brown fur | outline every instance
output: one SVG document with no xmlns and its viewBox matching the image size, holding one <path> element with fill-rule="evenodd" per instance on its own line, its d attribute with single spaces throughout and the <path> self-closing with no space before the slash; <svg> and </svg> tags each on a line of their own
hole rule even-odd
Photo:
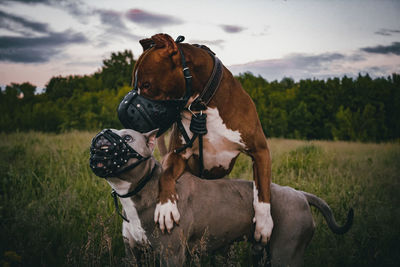
<svg viewBox="0 0 400 267">
<path fill-rule="evenodd" d="M 141 40 L 144 51 L 136 63 L 134 73 L 138 70 L 138 85 L 141 90 L 141 95 L 153 99 L 173 99 L 183 97 L 185 90 L 185 83 L 183 78 L 178 45 L 182 49 L 193 78 L 193 96 L 201 93 L 208 80 L 213 68 L 213 60 L 205 50 L 186 44 L 176 44 L 172 38 L 165 34 L 158 34 L 149 39 Z M 209 104 L 209 108 L 217 108 L 220 116 L 228 129 L 240 132 L 242 140 L 246 147 L 243 151 L 253 159 L 254 180 L 259 193 L 258 198 L 260 202 L 270 203 L 271 167 L 271 161 L 268 146 L 254 104 L 239 82 L 235 80 L 229 70 L 223 67 L 223 78 L 215 95 Z M 198 175 L 197 161 L 190 159 L 185 159 L 181 154 L 173 153 L 174 149 L 182 146 L 180 135 L 175 128 L 171 135 L 169 150 L 162 164 L 164 172 L 160 181 L 160 193 L 159 198 L 161 203 L 176 199 L 175 183 L 185 170 Z M 205 172 L 206 175 L 212 178 L 223 177 L 231 171 L 234 159 L 227 170 L 216 168 Z M 154 42 L 154 47 L 150 47 L 150 42 Z"/>
</svg>

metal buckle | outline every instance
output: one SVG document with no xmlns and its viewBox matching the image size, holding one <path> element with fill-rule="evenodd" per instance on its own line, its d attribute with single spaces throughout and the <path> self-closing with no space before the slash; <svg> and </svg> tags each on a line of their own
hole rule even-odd
<svg viewBox="0 0 400 267">
<path fill-rule="evenodd" d="M 189 79 L 192 78 L 192 75 L 190 75 L 186 76 L 185 71 L 189 71 L 189 75 L 190 73 L 190 69 L 188 67 L 184 67 L 186 68 L 183 68 L 183 72 L 184 76 L 185 79 Z"/>
<path fill-rule="evenodd" d="M 188 110 L 193 116 L 197 117 L 197 113 L 196 115 L 191 109 L 191 106 L 194 101 L 189 105 Z M 200 115 L 202 115 L 202 110 L 200 110 Z"/>
</svg>

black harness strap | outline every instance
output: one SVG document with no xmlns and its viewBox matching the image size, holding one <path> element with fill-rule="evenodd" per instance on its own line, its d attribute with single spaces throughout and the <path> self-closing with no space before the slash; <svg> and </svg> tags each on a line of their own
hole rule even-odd
<svg viewBox="0 0 400 267">
<path fill-rule="evenodd" d="M 207 83 L 202 92 L 193 102 L 191 106 L 191 109 L 195 111 L 204 110 L 208 107 L 207 106 L 215 94 L 221 82 L 223 75 L 223 67 L 222 63 L 219 59 L 209 52 L 214 61 L 214 65 L 213 70 Z"/>
<path fill-rule="evenodd" d="M 191 140 L 188 135 L 182 123 L 182 120 L 178 120 L 177 123 L 178 130 L 180 131 L 182 135 L 185 140 L 186 144 L 190 142 Z M 176 153 L 180 153 L 181 152 L 176 152 L 176 149 L 175 151 Z M 180 151 L 182 151 L 181 149 Z"/>
<path fill-rule="evenodd" d="M 204 168 L 203 149 L 203 135 L 207 134 L 207 129 L 206 122 L 207 114 L 200 112 L 200 114 L 196 114 L 196 115 L 193 114 L 190 126 L 190 130 L 195 134 L 198 135 L 199 141 L 199 163 L 200 161 L 199 168 L 199 176 L 202 177 L 203 175 Z"/>
<path fill-rule="evenodd" d="M 191 96 L 192 92 L 192 77 L 189 68 L 187 67 L 186 60 L 182 51 L 178 46 L 178 49 L 181 56 L 181 62 L 183 73 L 185 79 L 186 91 L 185 96 L 182 98 L 187 100 L 185 101 L 188 101 Z M 175 42 L 178 43 L 180 43 L 184 41 L 184 36 L 178 36 Z"/>
<path fill-rule="evenodd" d="M 206 110 L 208 105 L 212 98 L 215 94 L 219 86 L 223 76 L 223 66 L 221 62 L 209 48 L 205 46 L 193 45 L 207 51 L 212 58 L 214 62 L 214 66 L 211 74 L 209 79 L 206 84 L 201 94 L 193 101 L 189 107 L 189 111 L 201 111 L 200 113 L 196 114 L 192 113 L 192 117 L 190 127 L 190 129 L 193 134 L 192 138 L 190 139 L 183 125 L 181 120 L 177 120 L 177 126 L 184 139 L 186 144 L 182 148 L 175 149 L 174 153 L 180 153 L 189 147 L 192 147 L 194 142 L 196 138 L 199 138 L 199 176 L 202 177 L 204 170 L 203 145 L 203 135 L 207 134 L 207 130 L 206 121 L 207 115 L 202 113 L 203 110 Z M 185 61 L 182 51 L 179 49 L 181 54 L 182 62 L 184 69 L 185 80 L 188 81 L 185 76 L 191 77 L 188 68 L 184 65 Z M 178 37 L 177 41 L 181 42 L 183 40 Z M 187 69 L 188 74 L 185 74 L 185 69 Z M 190 80 L 190 86 L 191 84 L 191 79 Z"/>
<path fill-rule="evenodd" d="M 215 94 L 219 86 L 223 76 L 223 66 L 221 62 L 217 57 L 213 57 L 214 59 L 214 66 L 213 71 L 207 84 L 205 88 L 205 89 L 200 96 L 200 100 L 204 102 L 207 106 Z"/>
<path fill-rule="evenodd" d="M 157 166 L 158 165 L 155 165 L 150 173 L 146 176 L 140 180 L 138 184 L 134 190 L 123 195 L 118 194 L 114 189 L 112 190 L 111 195 L 113 197 L 114 201 L 115 208 L 117 212 L 122 218 L 124 220 L 129 223 L 129 220 L 119 211 L 118 200 L 117 198 L 128 198 L 133 196 L 140 192 L 143 188 L 149 181 L 152 178 Z"/>
</svg>

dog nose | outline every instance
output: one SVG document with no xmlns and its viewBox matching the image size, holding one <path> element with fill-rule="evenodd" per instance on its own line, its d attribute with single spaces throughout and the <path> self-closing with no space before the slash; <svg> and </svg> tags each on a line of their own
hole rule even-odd
<svg viewBox="0 0 400 267">
<path fill-rule="evenodd" d="M 109 148 L 110 145 L 112 145 L 110 141 L 105 138 L 104 136 L 99 136 L 101 137 L 98 137 L 95 141 L 94 147 L 97 149 L 105 150 Z"/>
</svg>

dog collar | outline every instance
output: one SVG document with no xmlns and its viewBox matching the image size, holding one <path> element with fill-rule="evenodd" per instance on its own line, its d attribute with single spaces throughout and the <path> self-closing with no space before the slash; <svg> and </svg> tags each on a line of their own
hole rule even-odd
<svg viewBox="0 0 400 267">
<path fill-rule="evenodd" d="M 155 165 L 149 174 L 140 180 L 134 190 L 131 191 L 126 194 L 122 195 L 118 194 L 114 189 L 112 190 L 111 195 L 113 197 L 115 208 L 117 212 L 121 217 L 124 220 L 129 223 L 129 220 L 120 212 L 118 204 L 118 197 L 121 198 L 128 198 L 133 196 L 139 193 L 143 188 L 150 180 L 152 178 L 155 171 L 157 167 L 157 164 L 155 164 Z"/>
</svg>

